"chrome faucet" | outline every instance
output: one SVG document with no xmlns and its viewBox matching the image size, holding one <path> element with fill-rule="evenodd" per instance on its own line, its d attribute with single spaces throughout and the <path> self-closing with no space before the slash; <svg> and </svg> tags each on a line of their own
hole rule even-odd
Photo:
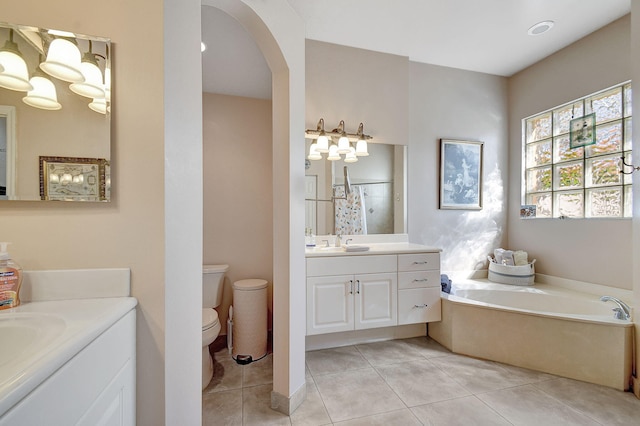
<svg viewBox="0 0 640 426">
<path fill-rule="evenodd" d="M 335 247 L 341 247 L 341 238 L 342 238 L 340 234 L 337 234 L 335 238 Z"/>
<path fill-rule="evenodd" d="M 611 301 L 617 304 L 619 306 L 613 309 L 614 313 L 614 318 L 622 320 L 630 320 L 631 316 L 631 308 L 625 303 L 619 299 L 611 296 L 603 296 L 599 299 L 604 302 Z"/>
</svg>

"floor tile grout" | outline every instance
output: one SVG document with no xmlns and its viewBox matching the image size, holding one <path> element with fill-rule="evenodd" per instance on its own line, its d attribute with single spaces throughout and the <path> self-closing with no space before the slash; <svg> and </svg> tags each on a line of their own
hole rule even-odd
<svg viewBox="0 0 640 426">
<path fill-rule="evenodd" d="M 571 416 L 602 424 L 593 414 L 583 409 L 572 400 L 559 398 L 559 389 L 570 384 L 562 384 L 563 377 L 544 374 L 495 362 L 477 359 L 442 351 L 440 346 L 426 337 L 424 341 L 417 340 L 404 342 L 391 341 L 384 344 L 377 342 L 370 345 L 353 345 L 351 350 L 332 352 L 330 348 L 311 352 L 326 352 L 326 359 L 317 356 L 313 370 L 309 363 L 309 351 L 305 365 L 305 374 L 308 385 L 312 385 L 318 397 L 308 412 L 312 415 L 322 413 L 324 420 L 319 419 L 314 423 L 303 423 L 318 425 L 334 425 L 336 421 L 351 420 L 361 423 L 372 414 L 366 414 L 362 406 L 355 411 L 336 411 L 336 398 L 331 403 L 331 386 L 327 386 L 327 376 L 334 375 L 337 381 L 346 372 L 355 372 L 366 369 L 372 371 L 365 376 L 370 378 L 377 377 L 373 382 L 377 386 L 376 391 L 380 390 L 389 395 L 393 395 L 401 404 L 402 408 L 389 408 L 394 405 L 401 406 L 396 402 L 391 402 L 386 406 L 374 407 L 387 409 L 378 413 L 375 408 L 369 412 L 376 416 L 389 416 L 396 412 L 406 420 L 412 419 L 421 424 L 425 424 L 425 416 L 439 415 L 438 410 L 458 404 L 466 404 L 466 398 L 473 398 L 476 402 L 471 406 L 478 406 L 506 425 L 514 425 L 511 411 L 504 412 L 504 401 L 499 398 L 513 398 L 512 394 L 518 389 L 523 388 L 522 395 L 544 395 L 555 400 L 554 406 L 572 413 Z M 429 400 L 434 394 L 411 395 L 410 399 L 403 399 L 402 395 L 416 385 L 402 389 L 403 384 L 398 388 L 398 381 L 409 372 L 419 371 L 425 377 L 432 368 L 450 379 L 448 386 L 454 386 L 441 395 L 447 397 L 441 400 L 432 400 L 424 404 L 410 405 L 410 401 Z M 212 389 L 203 394 L 203 398 L 215 398 L 218 393 L 240 389 L 241 399 L 240 420 L 243 425 L 260 418 L 260 411 L 270 410 L 270 401 L 260 402 L 265 406 L 250 408 L 251 420 L 246 417 L 249 408 L 245 403 L 249 389 L 272 384 L 272 382 L 246 384 L 248 371 L 247 366 L 237 366 L 240 370 L 240 388 L 231 387 L 218 390 Z M 347 369 L 339 371 L 331 357 L 338 353 L 336 360 L 349 359 L 349 351 L 359 355 L 367 364 L 360 366 L 352 361 Z M 288 424 L 297 424 L 301 421 L 314 421 L 306 418 L 295 419 L 291 416 L 287 418 Z M 260 380 L 267 372 L 261 374 L 257 364 L 251 376 Z M 233 375 L 234 366 L 228 365 L 220 371 Z M 271 413 L 266 415 L 278 421 L 284 421 L 284 417 L 275 416 Z M 229 386 L 235 386 L 219 378 L 217 382 Z M 322 391 L 318 383 L 318 379 L 326 381 Z M 534 406 L 530 409 L 544 411 L 546 407 Z M 255 404 L 255 392 L 247 403 Z M 606 392 L 593 387 L 587 392 Z M 420 364 L 429 363 L 429 368 L 424 369 Z M 383 376 L 382 372 L 385 367 L 389 369 Z M 459 389 L 461 393 L 457 397 L 455 389 Z M 486 384 L 482 381 L 493 380 L 497 380 Z M 406 353 L 401 353 L 406 343 Z M 373 400 L 380 397 L 377 393 Z M 541 386 L 545 382 L 550 386 Z M 481 374 L 489 372 L 486 377 Z M 455 369 L 461 369 L 458 374 Z M 339 413 L 339 418 L 333 417 Z M 273 368 L 269 365 L 264 368 Z M 412 358 L 414 352 L 416 357 Z"/>
</svg>

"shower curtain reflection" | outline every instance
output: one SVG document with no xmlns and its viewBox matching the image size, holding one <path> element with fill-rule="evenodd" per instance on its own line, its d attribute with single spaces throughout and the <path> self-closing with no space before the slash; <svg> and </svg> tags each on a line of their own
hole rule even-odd
<svg viewBox="0 0 640 426">
<path fill-rule="evenodd" d="M 337 235 L 362 235 L 367 234 L 367 227 L 365 211 L 365 201 L 363 188 L 359 185 L 351 185 L 351 193 L 345 194 L 345 185 L 338 185 L 334 187 L 334 233 Z"/>
</svg>

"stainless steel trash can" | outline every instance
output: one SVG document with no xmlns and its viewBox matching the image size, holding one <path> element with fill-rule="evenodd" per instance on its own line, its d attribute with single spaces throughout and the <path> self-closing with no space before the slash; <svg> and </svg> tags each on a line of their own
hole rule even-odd
<svg viewBox="0 0 640 426">
<path fill-rule="evenodd" d="M 267 306 L 267 281 L 262 279 L 245 279 L 233 283 L 233 301 L 232 358 L 241 364 L 246 364 L 264 357 L 267 353 L 267 319 L 268 315 Z"/>
</svg>

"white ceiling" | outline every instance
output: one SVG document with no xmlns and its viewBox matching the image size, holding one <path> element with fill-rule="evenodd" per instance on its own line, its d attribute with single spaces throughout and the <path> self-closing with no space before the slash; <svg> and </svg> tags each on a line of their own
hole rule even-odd
<svg viewBox="0 0 640 426">
<path fill-rule="evenodd" d="M 306 23 L 306 38 L 403 56 L 414 61 L 504 76 L 510 76 L 630 12 L 630 0 L 347 0 L 287 0 Z M 202 35 L 208 49 L 203 53 L 203 90 L 209 92 L 267 99 L 271 98 L 271 77 L 268 67 L 257 46 L 237 21 L 214 7 L 202 6 Z M 556 23 L 548 33 L 530 37 L 527 32 L 529 27 L 543 20 L 551 20 Z"/>
</svg>

